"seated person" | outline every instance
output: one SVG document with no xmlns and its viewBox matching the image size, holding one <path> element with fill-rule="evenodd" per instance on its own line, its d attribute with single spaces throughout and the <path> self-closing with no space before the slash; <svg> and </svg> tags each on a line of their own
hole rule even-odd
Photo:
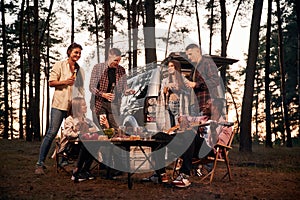
<svg viewBox="0 0 300 200">
<path fill-rule="evenodd" d="M 182 116 L 179 120 L 182 126 L 186 127 L 189 123 L 198 122 L 201 124 L 209 123 L 209 127 L 203 128 L 208 130 L 207 131 L 202 128 L 198 129 L 198 133 L 189 147 L 181 157 L 183 160 L 181 168 L 179 170 L 180 174 L 172 183 L 178 187 L 186 187 L 191 184 L 188 178 L 190 176 L 190 172 L 192 168 L 192 161 L 193 157 L 202 158 L 213 152 L 214 145 L 218 143 L 227 144 L 232 132 L 231 127 L 227 127 L 219 124 L 225 121 L 225 117 L 223 113 L 224 104 L 223 99 L 211 99 L 207 101 L 204 111 L 203 109 L 204 115 L 208 116 L 207 118 L 199 117 Z M 211 168 L 213 166 L 206 166 Z"/>
<path fill-rule="evenodd" d="M 85 117 L 85 113 L 87 112 L 87 108 L 86 103 L 84 98 L 80 97 L 75 97 L 72 101 L 72 114 L 66 118 L 64 126 L 63 136 L 60 147 L 59 152 L 63 152 L 65 148 L 70 140 L 78 138 L 79 134 L 90 132 L 94 132 L 98 130 L 94 123 L 90 120 Z M 93 156 L 89 153 L 82 143 L 80 143 L 79 157 L 78 158 L 76 167 L 73 172 L 71 179 L 75 181 L 75 182 L 80 181 L 95 179 L 95 178 L 90 172 L 90 168 L 92 164 L 93 160 Z"/>
</svg>

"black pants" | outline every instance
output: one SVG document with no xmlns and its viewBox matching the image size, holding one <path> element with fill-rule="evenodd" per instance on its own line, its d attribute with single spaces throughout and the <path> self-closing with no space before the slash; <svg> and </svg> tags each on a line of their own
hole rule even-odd
<svg viewBox="0 0 300 200">
<path fill-rule="evenodd" d="M 81 144 L 80 147 L 79 155 L 77 163 L 78 172 L 80 173 L 81 172 L 89 171 L 93 161 L 93 157 L 90 153 L 84 146 L 85 145 Z"/>
<path fill-rule="evenodd" d="M 185 172 L 191 169 L 192 160 L 193 156 L 193 153 L 190 156 L 190 152 L 194 151 L 194 147 L 195 133 L 192 131 L 185 131 L 185 132 L 169 135 L 165 133 L 161 132 L 158 133 L 152 137 L 154 139 L 163 141 L 167 142 L 167 144 L 159 148 L 160 149 L 166 146 L 167 145 L 168 151 L 168 155 L 167 162 L 165 159 L 166 147 L 163 152 L 157 154 L 153 154 L 153 158 L 155 162 L 155 167 L 158 168 L 155 172 L 161 174 L 166 172 L 165 167 L 168 163 L 173 161 L 180 157 L 184 159 L 186 163 L 183 163 L 183 169 Z"/>
</svg>

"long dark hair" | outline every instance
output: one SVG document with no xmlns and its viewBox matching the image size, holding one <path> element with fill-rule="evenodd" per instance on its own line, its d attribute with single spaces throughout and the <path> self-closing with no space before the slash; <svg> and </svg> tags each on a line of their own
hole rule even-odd
<svg viewBox="0 0 300 200">
<path fill-rule="evenodd" d="M 175 72 L 175 79 L 178 83 L 179 88 L 183 88 L 184 86 L 184 85 L 181 72 L 181 65 L 179 61 L 175 60 L 171 60 L 167 63 L 170 64 L 168 63 L 172 63 L 174 64 Z M 169 82 L 171 82 L 172 78 L 171 80 L 171 76 L 169 73 Z"/>
</svg>

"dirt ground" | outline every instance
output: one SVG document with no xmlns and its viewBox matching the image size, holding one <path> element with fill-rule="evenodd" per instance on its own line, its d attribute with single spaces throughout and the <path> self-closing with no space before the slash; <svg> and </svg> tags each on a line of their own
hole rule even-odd
<svg viewBox="0 0 300 200">
<path fill-rule="evenodd" d="M 181 189 L 173 187 L 169 184 L 142 183 L 140 178 L 149 176 L 152 172 L 136 174 L 132 177 L 134 182 L 131 191 L 127 186 L 127 176 L 123 175 L 116 180 L 108 180 L 103 177 L 106 171 L 95 169 L 94 173 L 98 175 L 96 179 L 79 183 L 75 183 L 70 180 L 70 175 L 64 172 L 56 173 L 56 170 L 53 159 L 46 160 L 47 168 L 46 175 L 38 176 L 34 174 L 34 166 L 38 156 L 40 142 L 28 142 L 16 140 L 12 141 L 6 140 L 0 140 L 0 199 L 35 199 L 40 200 L 57 199 L 55 200 L 66 199 L 149 199 L 259 199 L 298 199 L 300 194 L 300 147 L 287 148 L 285 147 L 275 147 L 271 149 L 267 149 L 262 146 L 253 146 L 253 153 L 242 153 L 238 152 L 238 146 L 234 146 L 230 154 L 231 167 L 233 175 L 233 180 L 229 182 L 228 179 L 221 180 L 222 175 L 225 171 L 225 166 L 221 163 L 221 167 L 217 169 L 215 178 L 212 185 L 201 183 L 198 177 L 193 176 L 190 180 L 192 183 L 191 187 Z M 171 173 L 170 169 L 167 173 Z"/>
</svg>

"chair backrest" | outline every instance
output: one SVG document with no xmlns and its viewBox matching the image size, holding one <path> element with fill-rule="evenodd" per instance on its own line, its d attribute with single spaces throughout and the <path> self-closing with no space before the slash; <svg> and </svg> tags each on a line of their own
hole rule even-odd
<svg viewBox="0 0 300 200">
<path fill-rule="evenodd" d="M 227 144 L 222 144 L 224 145 L 228 146 L 227 147 L 221 147 L 217 145 L 218 147 L 217 146 L 217 151 L 223 152 L 223 153 L 220 153 L 222 154 L 218 154 L 218 160 L 223 161 L 225 161 L 224 158 L 225 155 L 223 154 L 225 152 L 222 151 L 226 149 L 228 150 L 225 151 L 226 153 L 226 158 L 228 155 L 229 151 L 227 151 L 230 149 L 226 148 L 229 147 L 231 148 L 231 145 L 235 134 L 235 130 L 234 132 L 231 127 L 226 127 L 229 128 L 230 128 L 231 131 L 229 137 Z"/>
<path fill-rule="evenodd" d="M 233 129 L 229 140 L 227 146 L 230 146 L 231 147 L 235 134 L 235 132 Z"/>
<path fill-rule="evenodd" d="M 230 146 L 232 142 L 234 134 L 231 125 L 230 127 L 224 126 L 221 133 L 220 133 L 218 141 L 218 144 L 227 145 L 225 146 Z"/>
</svg>

